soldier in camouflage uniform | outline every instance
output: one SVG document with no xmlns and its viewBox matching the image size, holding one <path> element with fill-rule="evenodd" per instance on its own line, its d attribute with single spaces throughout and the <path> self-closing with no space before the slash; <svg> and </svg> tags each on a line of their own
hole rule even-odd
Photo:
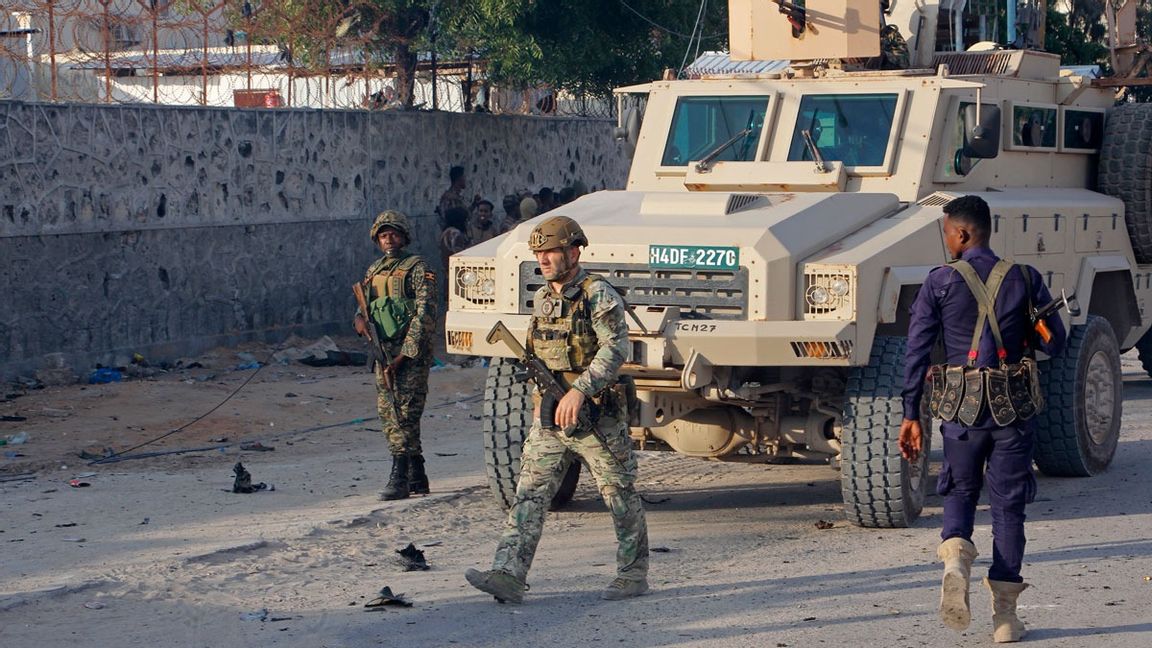
<svg viewBox="0 0 1152 648">
<path fill-rule="evenodd" d="M 407 218 L 398 211 L 389 210 L 381 213 L 371 226 L 370 235 L 384 255 L 370 266 L 363 280 L 370 313 L 357 312 L 354 322 L 358 335 L 366 335 L 369 324 L 374 326 L 387 360 L 386 365 L 375 365 L 378 411 L 393 459 L 392 471 L 380 499 L 391 500 L 407 498 L 411 493 L 426 494 L 430 492 L 420 440 L 420 420 L 425 406 L 434 332 L 436 293 L 435 275 L 421 257 L 404 250 L 411 240 L 411 230 Z"/>
<path fill-rule="evenodd" d="M 526 578 L 539 541 L 546 512 L 574 454 L 588 466 L 612 515 L 617 541 L 617 576 L 602 594 L 605 599 L 618 600 L 646 593 L 649 549 L 644 509 L 634 485 L 638 471 L 628 431 L 627 397 L 617 375 L 629 349 L 624 301 L 606 279 L 586 273 L 579 265 L 581 247 L 589 244 L 579 225 L 566 216 L 555 216 L 535 227 L 529 241 L 547 284 L 536 292 L 527 348 L 571 388 L 558 402 L 543 403 L 536 393 L 533 423 L 523 448 L 517 491 L 490 571 L 468 570 L 465 577 L 471 585 L 496 597 L 499 602 L 522 602 Z M 588 430 L 576 429 L 579 412 L 588 400 L 598 405 L 599 416 L 595 421 L 604 443 Z M 555 414 L 543 421 L 542 412 Z"/>
</svg>

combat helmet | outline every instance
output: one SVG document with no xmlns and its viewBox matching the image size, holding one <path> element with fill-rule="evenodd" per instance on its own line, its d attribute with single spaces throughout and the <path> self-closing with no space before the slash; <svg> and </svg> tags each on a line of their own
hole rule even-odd
<svg viewBox="0 0 1152 648">
<path fill-rule="evenodd" d="M 534 252 L 570 246 L 587 246 L 589 242 L 581 227 L 572 219 L 566 216 L 555 216 L 545 220 L 533 229 L 529 238 L 529 247 Z"/>
<path fill-rule="evenodd" d="M 394 210 L 385 210 L 378 215 L 371 226 L 370 233 L 370 238 L 374 242 L 382 229 L 389 227 L 401 232 L 407 240 L 411 241 L 411 231 L 409 222 L 406 216 L 401 212 Z"/>
</svg>

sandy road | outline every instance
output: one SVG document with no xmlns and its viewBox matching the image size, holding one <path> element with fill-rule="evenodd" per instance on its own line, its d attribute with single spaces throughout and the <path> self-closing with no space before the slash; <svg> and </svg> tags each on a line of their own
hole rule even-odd
<svg viewBox="0 0 1152 648">
<path fill-rule="evenodd" d="M 320 376 L 288 371 L 270 374 L 220 413 L 230 430 L 275 440 L 276 452 L 214 451 L 92 467 L 41 461 L 35 480 L 0 482 L 0 647 L 88 646 L 272 646 L 303 647 L 414 646 L 988 646 L 987 594 L 974 586 L 975 622 L 963 635 L 944 629 L 935 618 L 939 498 L 931 497 L 923 519 L 911 530 L 870 530 L 851 527 L 842 520 L 837 473 L 827 467 L 709 463 L 658 452 L 641 457 L 641 487 L 648 500 L 652 555 L 652 594 L 629 602 L 605 603 L 596 594 L 612 577 L 614 543 L 609 520 L 592 489 L 583 483 L 571 508 L 550 515 L 524 606 L 502 606 L 465 585 L 462 570 L 489 563 L 502 514 L 484 488 L 476 392 L 484 374 L 480 368 L 436 373 L 425 435 L 434 495 L 391 504 L 375 500 L 388 468 L 383 439 L 361 424 L 314 433 L 270 435 L 267 423 L 283 431 L 348 420 L 371 412 L 371 388 L 360 373 L 332 369 Z M 1039 500 L 1031 508 L 1026 576 L 1035 586 L 1021 598 L 1031 644 L 1039 646 L 1146 648 L 1152 639 L 1152 382 L 1126 357 L 1125 427 L 1111 471 L 1092 479 L 1041 479 Z M 107 387 L 99 400 L 72 387 L 29 398 L 80 403 L 71 419 L 30 418 L 28 455 L 44 452 L 85 418 L 154 418 L 157 401 L 171 420 L 189 420 L 239 379 L 221 383 L 126 383 Z M 237 458 L 277 490 L 249 495 L 225 493 Z M 392 557 L 409 541 L 423 547 L 433 569 L 402 573 Z M 414 607 L 367 611 L 361 606 L 385 584 L 411 598 Z M 986 508 L 977 519 L 978 572 L 989 564 L 991 537 Z M 68 489 L 66 480 L 84 470 L 91 488 Z M 35 399 L 20 406 L 36 412 Z"/>
</svg>

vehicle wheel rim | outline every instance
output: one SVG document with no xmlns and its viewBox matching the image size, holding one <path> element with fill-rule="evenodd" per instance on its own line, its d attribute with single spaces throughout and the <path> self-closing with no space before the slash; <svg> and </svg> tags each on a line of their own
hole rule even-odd
<svg viewBox="0 0 1152 648">
<path fill-rule="evenodd" d="M 1097 351 L 1090 359 L 1085 379 L 1084 393 L 1085 421 L 1088 433 L 1093 442 L 1098 445 L 1105 443 L 1112 429 L 1115 405 L 1115 379 L 1110 360 L 1106 351 Z"/>
</svg>

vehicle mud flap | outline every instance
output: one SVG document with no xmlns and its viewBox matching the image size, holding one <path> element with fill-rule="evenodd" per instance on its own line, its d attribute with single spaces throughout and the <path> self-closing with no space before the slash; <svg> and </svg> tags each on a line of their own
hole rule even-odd
<svg viewBox="0 0 1152 648">
<path fill-rule="evenodd" d="M 1009 368 L 994 368 L 990 367 L 983 370 L 989 410 L 994 421 L 1001 427 L 1006 427 L 1017 421 L 1017 413 L 1013 406 L 1010 396 L 1009 375 Z"/>
<path fill-rule="evenodd" d="M 964 375 L 964 388 L 963 397 L 956 415 L 958 421 L 967 426 L 972 426 L 978 419 L 984 403 L 984 376 L 981 368 L 965 368 Z"/>
</svg>

